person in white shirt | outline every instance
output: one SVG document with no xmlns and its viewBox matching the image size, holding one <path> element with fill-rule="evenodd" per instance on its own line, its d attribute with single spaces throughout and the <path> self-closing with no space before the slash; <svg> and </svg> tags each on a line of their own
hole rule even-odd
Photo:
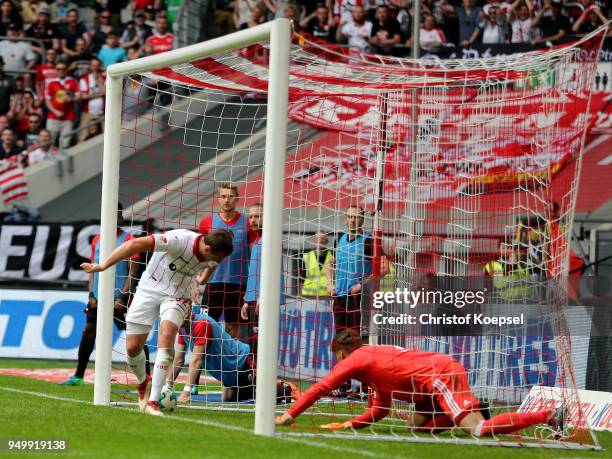
<svg viewBox="0 0 612 459">
<path fill-rule="evenodd" d="M 480 36 L 482 44 L 495 44 L 506 43 L 506 31 L 504 18 L 501 14 L 496 6 L 491 5 L 487 19 L 479 24 L 468 41 L 468 44 L 474 44 Z"/>
<path fill-rule="evenodd" d="M 333 15 L 337 23 L 350 22 L 353 17 L 353 11 L 356 6 L 360 6 L 366 10 L 371 8 L 377 5 L 377 2 L 371 2 L 368 0 L 335 0 L 333 3 Z"/>
<path fill-rule="evenodd" d="M 0 54 L 3 58 L 5 63 L 4 67 L 4 71 L 9 72 L 23 72 L 27 70 L 33 70 L 36 65 L 37 56 L 28 42 L 13 40 L 2 40 L 0 43 Z M 9 38 L 20 39 L 23 35 L 23 30 L 19 24 L 12 23 L 9 24 L 7 33 Z"/>
<path fill-rule="evenodd" d="M 52 140 L 51 133 L 46 129 L 41 129 L 38 135 L 38 140 L 37 144 L 33 145 L 27 154 L 27 158 L 28 164 L 33 164 L 44 160 L 48 158 L 60 150 L 52 145 Z"/>
<path fill-rule="evenodd" d="M 489 9 L 492 7 L 497 7 L 499 13 L 503 15 L 507 15 L 511 7 L 511 4 L 507 2 L 498 0 L 489 0 L 488 3 L 481 7 L 485 17 L 489 14 Z"/>
<path fill-rule="evenodd" d="M 101 120 L 104 113 L 105 77 L 102 66 L 102 63 L 97 57 L 91 59 L 89 67 L 90 72 L 82 78 L 79 83 L 81 98 L 83 102 L 80 122 L 80 126 L 83 127 L 97 119 Z M 89 128 L 82 128 L 78 134 L 78 141 L 81 142 L 94 135 L 97 135 L 103 128 L 103 123 L 92 124 Z"/>
<path fill-rule="evenodd" d="M 439 28 L 435 27 L 435 21 L 433 15 L 427 14 L 424 18 L 422 27 L 420 28 L 419 41 L 420 48 L 431 53 L 439 52 L 442 47 L 445 43 L 445 37 L 443 32 Z M 406 44 L 410 48 L 413 40 L 409 38 Z"/>
<path fill-rule="evenodd" d="M 137 378 L 140 410 L 150 415 L 157 416 L 163 415 L 159 409 L 158 399 L 174 357 L 174 345 L 178 330 L 190 314 L 196 282 L 206 283 L 219 263 L 233 251 L 232 233 L 227 230 L 219 229 L 203 235 L 183 228 L 162 233 L 133 239 L 122 244 L 113 251 L 106 261 L 99 263 L 83 263 L 80 267 L 88 273 L 101 272 L 124 259 L 128 259 L 140 252 L 154 252 L 141 278 L 126 318 L 126 349 L 128 365 Z M 152 378 L 147 377 L 145 370 L 145 361 L 144 344 L 158 316 L 160 317 L 158 335 L 158 350 Z"/>
<path fill-rule="evenodd" d="M 355 6 L 352 10 L 352 19 L 346 22 L 343 20 L 337 30 L 336 38 L 339 43 L 343 43 L 347 42 L 350 47 L 365 51 L 369 44 L 369 37 L 371 36 L 372 26 L 373 26 L 371 22 L 366 20 L 365 9 L 361 6 Z"/>
<path fill-rule="evenodd" d="M 531 41 L 532 33 L 532 24 L 534 16 L 534 10 L 532 2 L 529 0 L 517 0 L 512 4 L 508 14 L 511 25 L 512 32 L 511 39 L 511 43 L 528 43 Z"/>
</svg>

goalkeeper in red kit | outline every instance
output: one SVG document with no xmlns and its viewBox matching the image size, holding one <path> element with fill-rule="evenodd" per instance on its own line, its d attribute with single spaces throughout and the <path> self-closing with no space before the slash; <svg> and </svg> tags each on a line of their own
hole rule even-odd
<svg viewBox="0 0 612 459">
<path fill-rule="evenodd" d="M 481 414 L 478 400 L 469 388 L 467 371 L 459 362 L 444 354 L 405 349 L 388 345 L 363 346 L 360 336 L 352 330 L 346 330 L 337 334 L 332 343 L 332 350 L 339 360 L 330 373 L 304 393 L 286 413 L 275 418 L 278 425 L 291 425 L 295 418 L 320 399 L 349 379 L 355 379 L 367 384 L 375 393 L 369 408 L 365 413 L 346 422 L 326 424 L 320 427 L 333 430 L 353 428 L 357 429 L 366 427 L 390 414 L 392 399 L 407 401 L 415 404 L 415 413 L 406 426 L 428 432 L 441 427 L 457 426 L 476 437 L 511 433 L 539 424 L 548 424 L 559 435 L 563 429 L 563 409 L 521 413 L 504 413 L 487 420 Z"/>
</svg>

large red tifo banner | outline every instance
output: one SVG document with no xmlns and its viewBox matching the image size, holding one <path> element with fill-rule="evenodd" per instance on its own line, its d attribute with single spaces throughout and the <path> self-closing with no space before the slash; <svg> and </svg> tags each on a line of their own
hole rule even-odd
<svg viewBox="0 0 612 459">
<path fill-rule="evenodd" d="M 376 170 L 381 128 L 388 133 L 385 144 L 384 205 L 406 205 L 411 157 L 416 152 L 423 166 L 418 175 L 417 199 L 428 202 L 453 197 L 474 187 L 481 191 L 509 191 L 528 180 L 546 184 L 577 158 L 583 137 L 583 117 L 579 114 L 586 108 L 587 98 L 547 92 L 528 97 L 518 90 L 517 97 L 504 105 L 492 106 L 495 93 L 423 96 L 419 101 L 419 122 L 416 128 L 412 122 L 411 101 L 392 97 L 384 104 L 376 96 L 352 97 L 303 98 L 290 105 L 290 119 L 325 130 L 314 141 L 301 147 L 295 155 L 288 157 L 286 166 L 285 207 L 316 207 L 342 208 L 356 202 L 372 210 L 375 203 L 377 187 Z M 591 99 L 589 129 L 609 129 L 612 119 L 612 93 L 594 93 Z M 253 180 L 243 191 L 245 196 L 257 195 L 262 182 L 260 177 Z M 413 138 L 412 129 L 418 129 L 416 144 L 406 139 Z M 383 126 L 379 116 L 381 112 L 386 114 Z M 552 135 L 550 126 L 556 126 Z"/>
</svg>

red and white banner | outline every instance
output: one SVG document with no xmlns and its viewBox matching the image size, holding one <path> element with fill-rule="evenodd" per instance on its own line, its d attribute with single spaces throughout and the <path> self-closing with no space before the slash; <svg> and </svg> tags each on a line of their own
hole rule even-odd
<svg viewBox="0 0 612 459">
<path fill-rule="evenodd" d="M 570 166 L 579 154 L 585 126 L 584 112 L 587 102 L 586 96 L 552 94 L 546 92 L 533 97 L 525 97 L 523 93 L 501 105 L 494 94 L 450 95 L 420 100 L 417 142 L 412 141 L 411 101 L 398 99 L 385 101 L 385 120 L 379 118 L 383 102 L 375 97 L 354 99 L 349 97 L 305 98 L 291 106 L 290 118 L 325 130 L 316 140 L 301 147 L 286 163 L 285 208 L 316 207 L 342 208 L 357 203 L 372 210 L 375 202 L 377 189 L 376 168 L 378 148 L 385 148 L 384 206 L 404 206 L 408 197 L 408 185 L 412 152 L 416 151 L 423 166 L 418 178 L 417 198 L 422 202 L 432 202 L 442 199 L 453 198 L 463 192 L 511 191 L 521 184 L 557 182 L 559 195 L 565 195 L 574 175 Z M 612 93 L 597 93 L 592 97 L 588 122 L 589 128 L 609 129 L 612 124 Z M 244 196 L 261 196 L 261 179 L 260 175 L 242 190 Z M 504 196 L 497 196 L 498 204 Z"/>
<path fill-rule="evenodd" d="M 18 162 L 8 161 L 0 161 L 0 198 L 3 205 L 7 205 L 22 199 L 27 198 L 28 194 L 28 187 L 23 168 Z"/>
<path fill-rule="evenodd" d="M 568 411 L 568 425 L 577 428 L 589 427 L 594 430 L 603 431 L 612 431 L 612 393 L 586 390 L 577 390 L 578 398 L 573 391 L 566 389 L 568 393 L 564 394 L 564 390 L 556 387 L 533 386 L 518 410 L 520 412 L 532 412 L 556 408 L 563 403 Z"/>
</svg>

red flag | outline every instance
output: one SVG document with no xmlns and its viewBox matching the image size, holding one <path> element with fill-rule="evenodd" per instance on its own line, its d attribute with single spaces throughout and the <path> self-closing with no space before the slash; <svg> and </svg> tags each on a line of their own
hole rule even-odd
<svg viewBox="0 0 612 459">
<path fill-rule="evenodd" d="M 25 198 L 28 196 L 28 188 L 23 168 L 18 162 L 6 163 L 0 166 L 0 198 L 5 206 L 6 205 Z"/>
</svg>

